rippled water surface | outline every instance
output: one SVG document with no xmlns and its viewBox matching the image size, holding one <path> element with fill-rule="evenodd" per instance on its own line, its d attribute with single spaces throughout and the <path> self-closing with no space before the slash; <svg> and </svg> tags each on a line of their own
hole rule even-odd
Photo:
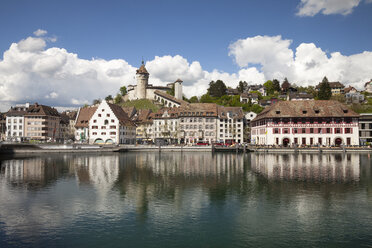
<svg viewBox="0 0 372 248">
<path fill-rule="evenodd" d="M 341 247 L 372 246 L 372 174 L 371 157 L 367 154 L 230 154 L 186 153 L 163 153 L 81 154 L 2 158 L 0 176 L 0 247 L 248 247 L 320 247 Z"/>
</svg>

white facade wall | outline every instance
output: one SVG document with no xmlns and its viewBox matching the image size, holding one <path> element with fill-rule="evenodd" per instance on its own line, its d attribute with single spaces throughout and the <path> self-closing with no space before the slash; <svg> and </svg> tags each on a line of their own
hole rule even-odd
<svg viewBox="0 0 372 248">
<path fill-rule="evenodd" d="M 6 119 L 6 125 L 7 129 L 6 134 L 6 139 L 8 140 L 17 141 L 21 141 L 21 138 L 24 137 L 24 117 L 22 116 L 7 116 Z"/>
<path fill-rule="evenodd" d="M 185 141 L 187 143 L 196 143 L 200 141 L 209 143 L 210 144 L 217 141 L 217 117 L 208 117 L 202 116 L 204 117 L 180 117 L 180 130 L 182 130 L 185 132 L 181 132 L 181 136 Z"/>
<path fill-rule="evenodd" d="M 180 82 L 176 82 L 174 83 L 175 91 L 175 98 L 176 98 L 180 100 L 184 99 L 183 98 L 182 93 L 182 84 Z"/>
<path fill-rule="evenodd" d="M 219 119 L 217 121 L 217 141 L 225 143 L 230 140 L 234 140 L 235 143 L 242 143 L 243 141 L 244 126 L 243 119 L 235 119 L 231 118 L 228 116 L 227 118 Z"/>
</svg>

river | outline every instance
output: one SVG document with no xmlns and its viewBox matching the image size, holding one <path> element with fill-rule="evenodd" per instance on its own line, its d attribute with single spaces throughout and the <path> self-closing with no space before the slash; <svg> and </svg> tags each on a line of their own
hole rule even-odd
<svg viewBox="0 0 372 248">
<path fill-rule="evenodd" d="M 2 158 L 0 174 L 0 247 L 300 247 L 343 247 L 372 246 L 372 155 L 354 153 L 340 154 L 276 154 L 264 153 L 236 154 L 200 152 L 167 153 L 147 152 L 131 152 L 103 154 L 65 154 Z"/>
</svg>

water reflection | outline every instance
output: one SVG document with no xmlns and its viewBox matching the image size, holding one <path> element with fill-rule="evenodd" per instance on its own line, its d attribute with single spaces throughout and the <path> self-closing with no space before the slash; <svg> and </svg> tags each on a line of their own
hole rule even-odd
<svg viewBox="0 0 372 248">
<path fill-rule="evenodd" d="M 279 180 L 283 179 L 288 180 L 312 181 L 333 182 L 345 182 L 358 181 L 360 176 L 360 154 L 277 154 L 252 154 L 251 170 L 271 180 Z"/>
<path fill-rule="evenodd" d="M 10 240 L 18 246 L 28 243 L 47 246 L 80 246 L 85 243 L 94 246 L 110 246 L 110 242 L 99 245 L 91 242 L 104 231 L 115 240 L 120 236 L 120 245 L 124 241 L 134 247 L 142 246 L 141 240 L 147 237 L 156 248 L 172 241 L 175 247 L 184 246 L 186 240 L 199 240 L 204 236 L 208 243 L 190 243 L 189 246 L 208 246 L 212 235 L 215 243 L 209 246 L 230 246 L 229 240 L 241 246 L 262 246 L 257 237 L 270 237 L 284 246 L 289 243 L 280 243 L 283 236 L 282 230 L 291 234 L 287 241 L 299 245 L 292 237 L 300 237 L 315 246 L 320 246 L 313 240 L 319 240 L 318 233 L 327 233 L 330 227 L 339 220 L 341 226 L 351 222 L 363 226 L 367 237 L 372 231 L 372 215 L 368 208 L 372 203 L 371 157 L 363 154 L 230 154 L 186 153 L 135 153 L 95 155 L 80 154 L 60 155 L 9 159 L 1 162 L 0 179 L 0 240 Z M 348 226 L 333 232 L 344 236 L 333 238 L 340 241 L 352 228 Z M 158 244 L 153 238 L 166 241 Z"/>
</svg>

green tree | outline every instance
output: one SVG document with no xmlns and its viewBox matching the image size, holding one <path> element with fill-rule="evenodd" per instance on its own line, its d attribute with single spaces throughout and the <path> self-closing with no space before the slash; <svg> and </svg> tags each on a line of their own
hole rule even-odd
<svg viewBox="0 0 372 248">
<path fill-rule="evenodd" d="M 318 93 L 318 99 L 321 100 L 328 100 L 330 99 L 332 95 L 331 88 L 328 81 L 327 77 L 324 77 L 320 85 Z"/>
<path fill-rule="evenodd" d="M 241 93 L 242 93 L 247 89 L 248 85 L 246 81 L 240 81 L 236 89 Z"/>
<path fill-rule="evenodd" d="M 190 103 L 198 103 L 199 101 L 197 96 L 193 96 L 189 99 Z"/>
<path fill-rule="evenodd" d="M 118 93 L 114 99 L 114 103 L 117 104 L 121 103 L 122 101 L 122 95 Z"/>
<path fill-rule="evenodd" d="M 281 88 L 280 89 L 280 84 L 279 80 L 275 79 L 273 79 L 272 83 L 273 81 L 273 87 L 274 91 L 280 92 Z"/>
<path fill-rule="evenodd" d="M 173 83 L 171 89 L 167 91 L 167 94 L 174 96 L 175 96 L 175 86 Z"/>
<path fill-rule="evenodd" d="M 262 85 L 265 87 L 267 94 L 267 95 L 271 95 L 274 94 L 275 91 L 273 81 L 269 80 Z"/>
<path fill-rule="evenodd" d="M 105 99 L 106 101 L 110 101 L 114 99 L 113 98 L 112 95 L 108 95 Z"/>
<path fill-rule="evenodd" d="M 126 86 L 122 86 L 121 88 L 120 86 L 120 94 L 123 96 L 127 94 L 127 90 Z"/>
<path fill-rule="evenodd" d="M 94 99 L 93 101 L 93 105 L 100 104 L 101 103 L 101 99 Z"/>
<path fill-rule="evenodd" d="M 217 80 L 216 82 L 212 81 L 209 83 L 208 94 L 213 97 L 220 97 L 224 95 L 226 95 L 226 86 L 222 80 Z"/>
<path fill-rule="evenodd" d="M 213 103 L 214 101 L 214 100 L 208 93 L 203 95 L 202 95 L 200 99 L 200 103 Z"/>
</svg>

